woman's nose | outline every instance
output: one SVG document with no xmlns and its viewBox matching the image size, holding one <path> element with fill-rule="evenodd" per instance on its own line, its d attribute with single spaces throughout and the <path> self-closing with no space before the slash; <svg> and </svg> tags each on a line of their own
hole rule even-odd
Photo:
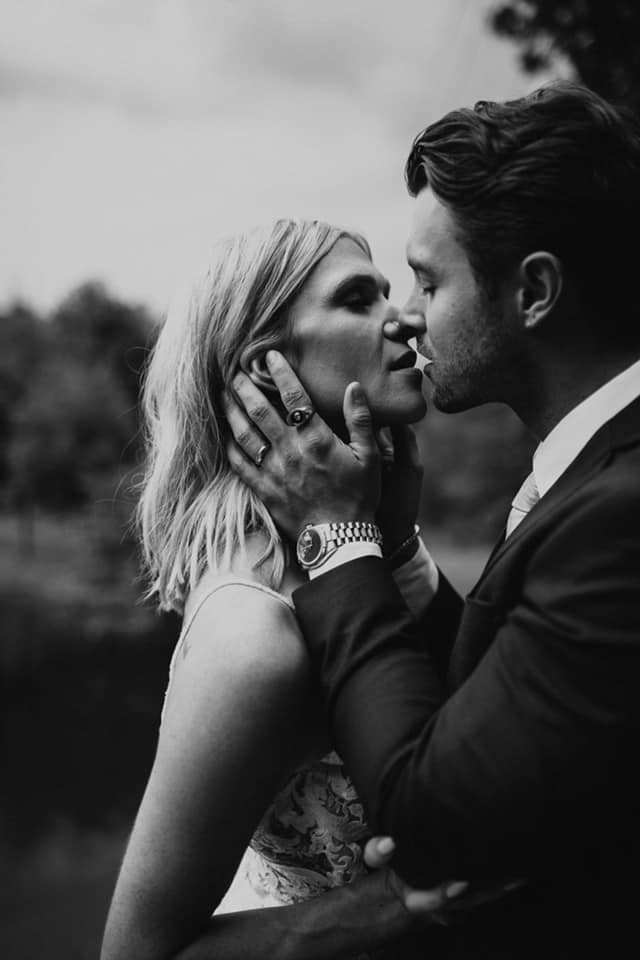
<svg viewBox="0 0 640 960">
<path fill-rule="evenodd" d="M 385 322 L 383 330 L 385 337 L 391 340 L 405 342 L 414 337 L 421 337 L 426 331 L 426 323 L 424 315 L 418 311 L 412 310 L 394 308 L 393 312 L 390 312 Z"/>
</svg>

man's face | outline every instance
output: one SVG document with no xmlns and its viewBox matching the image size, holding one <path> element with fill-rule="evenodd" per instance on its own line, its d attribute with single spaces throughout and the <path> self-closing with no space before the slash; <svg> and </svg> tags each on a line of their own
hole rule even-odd
<svg viewBox="0 0 640 960">
<path fill-rule="evenodd" d="M 432 361 L 425 371 L 433 386 L 433 402 L 441 411 L 456 412 L 487 402 L 505 399 L 504 388 L 513 375 L 509 368 L 515 344 L 509 330 L 509 301 L 507 283 L 494 300 L 490 300 L 476 278 L 450 212 L 427 187 L 416 197 L 406 257 L 414 275 L 414 286 L 405 311 L 424 314 L 427 332 L 418 342 L 419 352 Z"/>
</svg>

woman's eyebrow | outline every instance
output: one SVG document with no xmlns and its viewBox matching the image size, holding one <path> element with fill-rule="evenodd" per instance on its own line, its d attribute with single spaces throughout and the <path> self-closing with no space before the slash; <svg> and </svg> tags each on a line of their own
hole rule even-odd
<svg viewBox="0 0 640 960">
<path fill-rule="evenodd" d="M 364 286 L 372 290 L 376 290 L 380 289 L 386 299 L 390 292 L 390 284 L 388 280 L 381 275 L 377 275 L 369 273 L 357 273 L 350 275 L 337 283 L 330 294 L 333 299 L 337 299 L 350 292 L 355 288 L 360 288 Z"/>
</svg>

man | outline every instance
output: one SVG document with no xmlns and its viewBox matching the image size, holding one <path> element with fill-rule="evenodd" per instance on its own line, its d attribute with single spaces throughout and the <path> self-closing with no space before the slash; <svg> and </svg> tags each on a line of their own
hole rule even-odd
<svg viewBox="0 0 640 960">
<path fill-rule="evenodd" d="M 633 910 L 640 859 L 639 791 L 635 767 L 640 743 L 640 324 L 636 316 L 634 231 L 640 219 L 640 134 L 636 120 L 580 86 L 560 82 L 522 100 L 455 111 L 425 130 L 415 141 L 406 167 L 408 188 L 416 200 L 408 253 L 416 284 L 404 314 L 386 333 L 401 340 L 415 331 L 416 315 L 424 321 L 418 349 L 428 358 L 435 405 L 451 413 L 494 400 L 509 404 L 540 441 L 529 477 L 516 497 L 505 532 L 464 605 L 408 530 L 399 555 L 426 574 L 424 613 L 417 620 L 406 610 L 376 545 L 353 543 L 333 549 L 317 524 L 374 521 L 379 489 L 379 464 L 365 400 L 357 384 L 348 389 L 344 405 L 352 443 L 343 445 L 311 411 L 311 401 L 282 357 L 270 357 L 270 370 L 296 426 L 287 426 L 246 378 L 238 378 L 234 390 L 261 431 L 242 432 L 245 453 L 231 452 L 236 469 L 256 488 L 288 535 L 298 538 L 299 560 L 310 567 L 312 579 L 293 598 L 322 685 L 336 742 L 368 811 L 373 829 L 396 840 L 395 868 L 409 883 L 423 887 L 454 879 L 471 881 L 472 889 L 514 886 L 507 897 L 462 914 L 434 955 L 469 957 L 616 956 L 629 935 L 638 940 Z M 260 471 L 251 460 L 251 448 L 266 439 L 271 448 Z M 232 405 L 229 421 L 234 429 L 240 415 Z"/>
</svg>

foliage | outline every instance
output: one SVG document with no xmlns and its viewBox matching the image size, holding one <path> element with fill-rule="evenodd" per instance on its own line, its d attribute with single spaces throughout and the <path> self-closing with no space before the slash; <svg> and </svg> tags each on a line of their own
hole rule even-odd
<svg viewBox="0 0 640 960">
<path fill-rule="evenodd" d="M 580 80 L 608 99 L 627 104 L 640 113 L 640 5 L 634 0 L 512 0 L 498 5 L 489 18 L 497 34 L 514 39 L 521 49 L 521 63 L 526 71 L 533 72 L 549 68 L 559 57 L 568 60 Z"/>
<path fill-rule="evenodd" d="M 0 319 L 0 486 L 7 483 L 9 470 L 8 457 L 8 449 L 12 428 L 12 422 L 24 399 L 30 381 L 38 371 L 42 358 L 46 351 L 46 330 L 37 315 L 23 304 L 14 304 Z"/>
<path fill-rule="evenodd" d="M 49 318 L 41 318 L 24 306 L 14 306 L 0 318 L 0 421 L 7 447 L 0 480 L 7 504 L 27 514 L 34 509 L 84 511 L 103 558 L 103 577 L 109 578 L 109 568 L 123 561 L 121 543 L 131 505 L 123 496 L 127 477 L 138 463 L 140 452 L 137 401 L 143 364 L 154 335 L 154 325 L 145 310 L 116 300 L 97 284 L 85 284 L 66 297 Z M 518 422 L 507 410 L 491 407 L 452 417 L 431 412 L 420 432 L 427 465 L 423 514 L 429 529 L 441 529 L 467 542 L 491 540 L 499 531 L 512 495 L 526 469 L 530 444 Z"/>
<path fill-rule="evenodd" d="M 100 285 L 87 284 L 72 293 L 47 321 L 22 308 L 13 308 L 0 320 L 1 354 L 6 358 L 0 398 L 0 429 L 4 428 L 6 451 L 2 478 L 8 502 L 23 510 L 37 505 L 47 508 L 75 508 L 109 495 L 135 461 L 138 453 L 137 404 L 141 367 L 154 330 L 146 312 L 112 299 Z"/>
<path fill-rule="evenodd" d="M 446 532 L 448 539 L 464 544 L 489 543 L 496 539 L 503 528 L 514 493 L 530 470 L 534 441 L 518 419 L 508 408 L 500 405 L 489 405 L 455 415 L 444 415 L 430 409 L 419 437 L 425 471 L 421 516 L 423 528 L 429 533 Z"/>
<path fill-rule="evenodd" d="M 149 315 L 143 308 L 121 302 L 109 295 L 101 284 L 87 283 L 74 290 L 60 305 L 50 320 L 57 353 L 85 370 L 106 370 L 123 389 L 130 404 L 134 407 L 137 402 L 140 376 L 147 351 L 153 340 L 154 325 Z"/>
<path fill-rule="evenodd" d="M 93 369 L 83 367 L 72 361 L 55 358 L 47 364 L 32 384 L 23 404 L 14 418 L 14 432 L 9 452 L 9 460 L 14 502 L 18 505 L 35 503 L 48 508 L 76 507 L 89 500 L 106 472 L 114 474 L 136 429 L 135 412 L 131 410 L 122 385 L 104 368 Z"/>
</svg>

